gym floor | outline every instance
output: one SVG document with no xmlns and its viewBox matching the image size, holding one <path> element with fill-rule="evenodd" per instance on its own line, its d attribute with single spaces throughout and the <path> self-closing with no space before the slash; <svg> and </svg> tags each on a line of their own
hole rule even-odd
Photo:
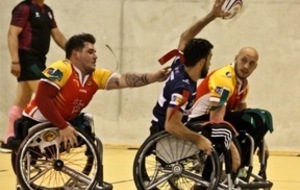
<svg viewBox="0 0 300 190">
<path fill-rule="evenodd" d="M 115 190 L 136 190 L 134 183 L 132 179 L 132 165 L 134 157 L 136 153 L 136 149 L 130 149 L 122 147 L 116 148 L 109 146 L 104 149 L 104 180 L 113 184 Z M 295 154 L 285 154 L 271 153 L 268 164 L 268 179 L 274 183 L 272 190 L 300 190 L 300 157 Z M 10 154 L 4 153 L 0 153 L 0 181 L 1 187 L 0 189 L 11 190 L 15 190 L 16 179 L 11 167 L 10 160 Z"/>
</svg>

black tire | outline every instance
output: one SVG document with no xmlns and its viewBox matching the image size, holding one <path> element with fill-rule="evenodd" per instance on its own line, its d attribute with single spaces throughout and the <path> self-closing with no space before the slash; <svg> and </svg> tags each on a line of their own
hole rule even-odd
<svg viewBox="0 0 300 190">
<path fill-rule="evenodd" d="M 183 189 L 191 189 L 196 184 L 207 189 L 212 190 L 217 188 L 219 182 L 221 170 L 218 155 L 214 149 L 210 157 L 198 150 L 195 145 L 190 142 L 179 139 L 163 131 L 146 139 L 137 152 L 133 164 L 133 176 L 135 184 L 138 190 L 156 189 L 172 189 L 176 190 Z M 202 175 L 204 166 L 207 161 L 211 162 L 211 172 L 208 180 L 204 180 Z"/>
</svg>

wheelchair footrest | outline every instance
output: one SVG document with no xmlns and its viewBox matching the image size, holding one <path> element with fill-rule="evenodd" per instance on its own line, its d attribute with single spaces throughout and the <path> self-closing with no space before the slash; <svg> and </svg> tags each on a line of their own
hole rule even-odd
<svg viewBox="0 0 300 190">
<path fill-rule="evenodd" d="M 113 185 L 107 182 L 105 182 L 103 181 L 101 185 L 99 183 L 95 188 L 95 190 L 113 190 Z"/>
<path fill-rule="evenodd" d="M 243 184 L 237 184 L 234 186 L 239 187 L 242 189 L 251 189 L 266 188 L 271 188 L 273 185 L 273 183 L 269 181 L 254 181 L 249 183 Z"/>
</svg>

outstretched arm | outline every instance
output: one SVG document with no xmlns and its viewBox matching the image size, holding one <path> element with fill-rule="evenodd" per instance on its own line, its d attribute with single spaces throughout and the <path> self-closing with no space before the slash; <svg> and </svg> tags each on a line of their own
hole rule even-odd
<svg viewBox="0 0 300 190">
<path fill-rule="evenodd" d="M 202 18 L 194 24 L 181 34 L 179 43 L 178 48 L 179 50 L 183 51 L 187 43 L 192 39 L 208 24 L 215 19 L 215 18 L 224 16 L 225 13 L 221 10 L 223 4 L 225 0 L 215 0 L 215 1 L 214 5 L 212 9 L 206 16 Z"/>
<path fill-rule="evenodd" d="M 115 73 L 111 76 L 106 86 L 106 90 L 115 89 L 128 88 L 139 87 L 156 82 L 160 82 L 165 80 L 168 76 L 169 75 L 170 67 L 166 67 L 153 73 L 134 73 L 136 72 L 127 73 L 123 74 Z"/>
</svg>

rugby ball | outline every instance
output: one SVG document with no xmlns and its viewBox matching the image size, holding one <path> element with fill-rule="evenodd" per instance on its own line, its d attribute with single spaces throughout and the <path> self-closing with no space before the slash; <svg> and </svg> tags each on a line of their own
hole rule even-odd
<svg viewBox="0 0 300 190">
<path fill-rule="evenodd" d="M 225 0 L 225 1 L 222 6 L 222 10 L 226 13 L 229 13 L 225 16 L 221 18 L 225 19 L 230 19 L 234 17 L 242 11 L 243 5 L 243 0 Z"/>
</svg>

